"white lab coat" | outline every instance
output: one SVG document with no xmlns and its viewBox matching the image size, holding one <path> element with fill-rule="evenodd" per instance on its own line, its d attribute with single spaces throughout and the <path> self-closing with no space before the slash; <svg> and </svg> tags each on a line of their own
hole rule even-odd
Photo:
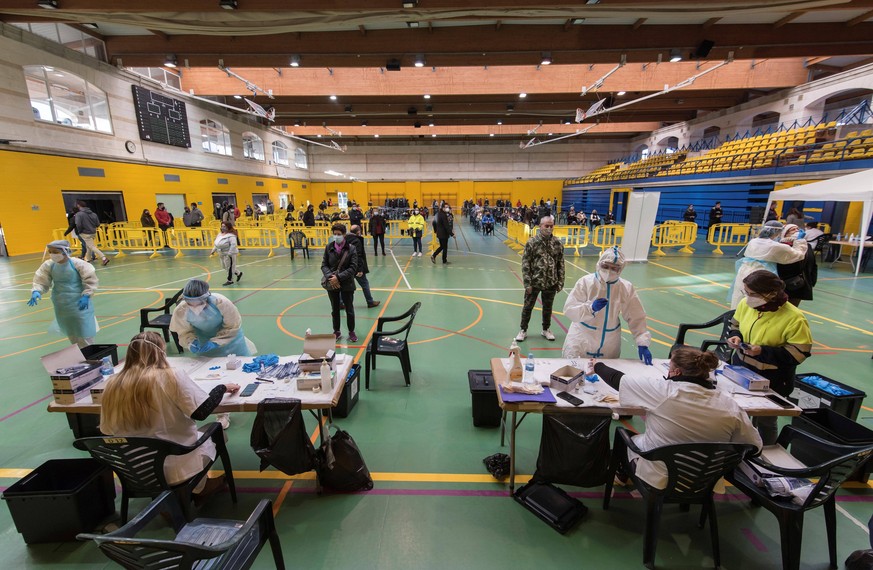
<svg viewBox="0 0 873 570">
<path fill-rule="evenodd" d="M 620 314 L 627 322 L 637 346 L 650 346 L 651 336 L 647 329 L 645 310 L 633 286 L 629 281 L 619 278 L 617 282 L 609 284 L 603 282 L 596 272 L 580 278 L 566 300 L 563 311 L 565 316 L 573 322 L 567 334 L 563 349 L 563 358 L 589 358 L 594 357 L 607 359 L 620 357 L 621 343 L 621 327 Z M 608 305 L 595 314 L 591 308 L 592 302 L 598 298 L 607 298 Z"/>
<path fill-rule="evenodd" d="M 793 263 L 804 260 L 808 246 L 806 239 L 795 239 L 792 245 L 786 244 L 767 238 L 753 238 L 746 247 L 745 256 L 737 262 L 737 273 L 729 297 L 731 304 L 731 309 L 735 309 L 743 298 L 742 285 L 743 279 L 754 271 L 763 269 L 776 273 L 776 265 Z"/>
<path fill-rule="evenodd" d="M 203 345 L 207 340 L 216 343 L 219 347 L 212 353 L 202 353 L 198 356 L 218 356 L 230 354 L 245 355 L 256 354 L 256 348 L 253 342 L 241 335 L 241 315 L 232 301 L 220 294 L 210 292 L 210 303 L 220 312 L 222 321 L 217 330 L 201 331 L 192 326 L 187 316 L 189 307 L 184 300 L 180 300 L 173 312 L 170 324 L 170 330 L 178 334 L 180 342 L 183 347 L 188 347 L 195 340 L 199 339 Z"/>
</svg>

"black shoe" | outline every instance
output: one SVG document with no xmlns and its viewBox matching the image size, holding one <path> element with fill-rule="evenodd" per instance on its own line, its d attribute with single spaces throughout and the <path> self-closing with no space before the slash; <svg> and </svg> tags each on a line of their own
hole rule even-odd
<svg viewBox="0 0 873 570">
<path fill-rule="evenodd" d="M 449 264 L 452 262 L 445 260 L 441 263 L 445 264 Z"/>
<path fill-rule="evenodd" d="M 367 307 L 369 308 L 373 308 L 379 306 L 381 302 L 382 301 L 376 300 L 367 303 Z"/>
<path fill-rule="evenodd" d="M 244 273 L 240 272 L 236 274 L 236 282 L 239 282 L 243 274 Z"/>
<path fill-rule="evenodd" d="M 431 261 L 434 265 L 436 263 L 435 258 L 436 257 L 432 255 L 433 256 L 430 256 Z"/>
<path fill-rule="evenodd" d="M 224 283 L 223 282 L 223 286 L 229 286 L 234 284 L 233 281 L 232 281 L 229 280 Z"/>
</svg>

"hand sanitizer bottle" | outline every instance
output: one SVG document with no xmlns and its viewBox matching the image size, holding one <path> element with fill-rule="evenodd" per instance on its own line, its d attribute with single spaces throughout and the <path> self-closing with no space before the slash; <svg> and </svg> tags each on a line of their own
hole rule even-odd
<svg viewBox="0 0 873 570">
<path fill-rule="evenodd" d="M 101 375 L 105 377 L 114 374 L 114 366 L 111 359 L 111 356 L 105 356 L 102 358 L 100 370 Z"/>
<path fill-rule="evenodd" d="M 321 393 L 329 393 L 332 388 L 332 378 L 331 369 L 329 365 L 326 360 L 323 360 L 320 367 L 321 383 Z"/>
<path fill-rule="evenodd" d="M 528 356 L 525 362 L 523 380 L 523 384 L 535 384 L 536 382 L 534 377 L 535 367 L 535 363 L 534 358 L 532 352 L 527 355 Z"/>
</svg>

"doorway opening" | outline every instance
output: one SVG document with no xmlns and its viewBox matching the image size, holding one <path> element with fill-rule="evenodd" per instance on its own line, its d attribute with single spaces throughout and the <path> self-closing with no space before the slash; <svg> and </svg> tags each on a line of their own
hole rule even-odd
<svg viewBox="0 0 873 570">
<path fill-rule="evenodd" d="M 101 224 L 105 223 L 107 224 L 124 221 L 128 220 L 122 192 L 101 191 L 95 192 L 69 191 L 62 191 L 62 195 L 65 211 L 69 214 L 75 209 L 75 205 L 78 200 L 84 201 L 87 205 L 98 217 Z"/>
</svg>

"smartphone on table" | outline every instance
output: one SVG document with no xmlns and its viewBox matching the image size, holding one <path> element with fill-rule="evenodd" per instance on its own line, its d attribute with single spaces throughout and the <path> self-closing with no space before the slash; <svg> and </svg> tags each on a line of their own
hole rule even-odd
<svg viewBox="0 0 873 570">
<path fill-rule="evenodd" d="M 556 396 L 562 399 L 575 406 L 580 406 L 585 402 L 577 397 L 567 392 L 557 392 Z"/>
</svg>

